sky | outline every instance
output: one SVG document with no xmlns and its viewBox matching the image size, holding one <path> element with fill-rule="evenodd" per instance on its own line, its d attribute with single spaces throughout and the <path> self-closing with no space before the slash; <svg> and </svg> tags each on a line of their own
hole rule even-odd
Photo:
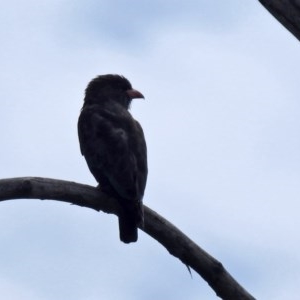
<svg viewBox="0 0 300 300">
<path fill-rule="evenodd" d="M 149 174 L 144 203 L 167 219 L 223 264 L 229 273 L 257 299 L 294 300 L 300 293 L 299 216 L 300 139 L 299 66 L 300 61 L 299 42 L 272 17 L 257 1 L 236 0 L 192 1 L 161 0 L 147 1 L 99 0 L 76 1 L 64 0 L 26 1 L 13 0 L 0 3 L 0 102 L 0 134 L 2 142 L 0 150 L 0 177 L 40 176 L 97 185 L 80 153 L 77 134 L 77 121 L 83 101 L 84 90 L 89 81 L 97 75 L 111 73 L 125 75 L 133 86 L 145 95 L 145 101 L 135 100 L 130 111 L 143 127 L 148 145 Z M 216 295 L 202 278 L 192 270 L 192 278 L 184 265 L 153 239 L 140 231 L 138 243 L 126 245 L 119 241 L 117 217 L 55 201 L 15 200 L 2 202 L 0 206 L 1 245 L 0 266 L 0 288 L 2 297 L 7 300 L 64 299 L 82 300 L 111 299 L 188 299 L 217 299 Z"/>
</svg>

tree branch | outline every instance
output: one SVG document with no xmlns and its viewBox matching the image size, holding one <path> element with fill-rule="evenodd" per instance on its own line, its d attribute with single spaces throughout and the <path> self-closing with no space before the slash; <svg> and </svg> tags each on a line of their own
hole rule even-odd
<svg viewBox="0 0 300 300">
<path fill-rule="evenodd" d="M 225 269 L 222 264 L 203 250 L 173 225 L 148 207 L 144 206 L 145 220 L 144 228 L 140 228 L 159 242 L 174 256 L 180 259 L 184 264 L 193 269 L 211 286 L 218 296 L 225 300 L 251 300 L 255 299 L 241 286 L 232 277 Z M 0 180 L 0 201 L 15 199 L 49 199 L 61 201 L 86 207 L 101 211 L 118 215 L 120 207 L 115 199 L 109 197 L 96 188 L 90 186 L 67 181 L 44 178 L 32 177 L 4 179 Z"/>
<path fill-rule="evenodd" d="M 287 29 L 299 40 L 300 40 L 300 0 L 259 0 L 260 3 Z"/>
</svg>

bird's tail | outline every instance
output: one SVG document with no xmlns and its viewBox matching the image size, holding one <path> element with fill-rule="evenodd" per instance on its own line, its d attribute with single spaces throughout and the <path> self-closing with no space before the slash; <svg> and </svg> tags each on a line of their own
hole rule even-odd
<svg viewBox="0 0 300 300">
<path fill-rule="evenodd" d="M 122 209 L 119 214 L 119 228 L 120 240 L 125 243 L 127 243 L 136 242 L 138 238 L 138 226 L 143 224 L 143 213 L 142 204 L 139 204 L 137 208 L 136 204 L 135 207 L 130 207 L 122 205 Z"/>
</svg>

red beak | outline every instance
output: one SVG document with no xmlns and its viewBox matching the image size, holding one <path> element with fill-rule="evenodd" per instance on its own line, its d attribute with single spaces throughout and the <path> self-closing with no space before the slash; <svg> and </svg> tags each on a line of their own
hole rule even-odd
<svg viewBox="0 0 300 300">
<path fill-rule="evenodd" d="M 143 94 L 138 91 L 134 89 L 130 89 L 126 91 L 126 92 L 131 99 L 140 98 L 144 98 Z"/>
</svg>

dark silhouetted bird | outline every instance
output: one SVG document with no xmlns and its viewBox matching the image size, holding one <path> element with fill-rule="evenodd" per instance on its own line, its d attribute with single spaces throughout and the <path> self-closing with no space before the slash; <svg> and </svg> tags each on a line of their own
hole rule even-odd
<svg viewBox="0 0 300 300">
<path fill-rule="evenodd" d="M 122 76 L 116 75 L 101 75 L 92 80 L 86 88 L 84 102 L 78 122 L 78 132 L 81 151 L 85 158 L 91 172 L 99 184 L 101 190 L 107 194 L 117 199 L 121 205 L 122 209 L 119 215 L 119 223 L 120 237 L 121 241 L 128 243 L 137 241 L 137 226 L 143 225 L 143 208 L 142 201 L 146 184 L 147 176 L 147 150 L 143 131 L 139 123 L 134 119 L 128 110 L 133 98 L 144 98 L 142 94 L 133 88 L 128 80 Z"/>
</svg>

